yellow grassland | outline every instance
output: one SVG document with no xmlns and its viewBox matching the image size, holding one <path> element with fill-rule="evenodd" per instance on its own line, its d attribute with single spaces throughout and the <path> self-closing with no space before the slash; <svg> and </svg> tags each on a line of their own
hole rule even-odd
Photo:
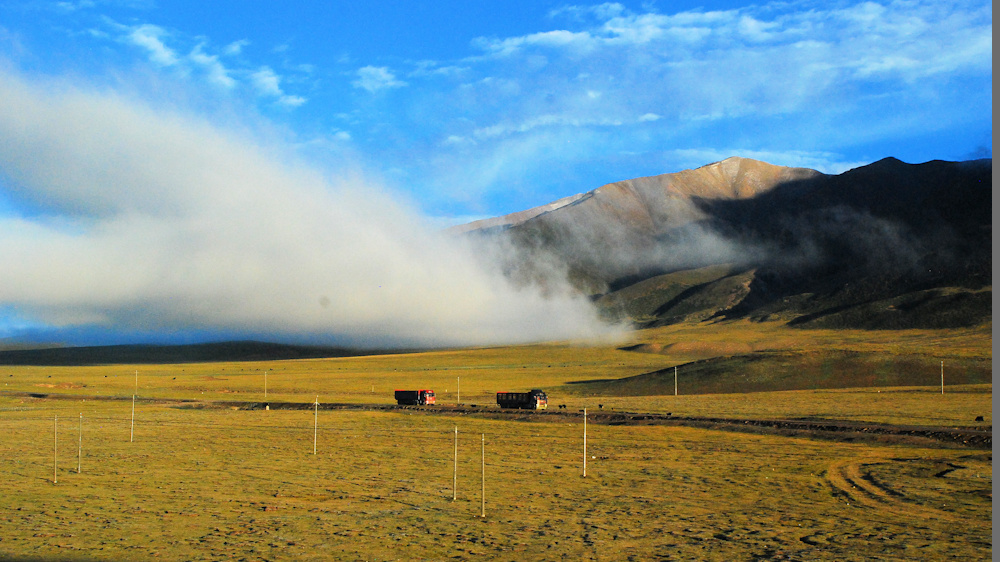
<svg viewBox="0 0 1000 562">
<path fill-rule="evenodd" d="M 460 377 L 462 402 L 488 404 L 496 391 L 543 387 L 567 406 L 729 417 L 809 417 L 909 425 L 992 427 L 991 384 L 951 387 L 865 388 L 687 396 L 607 397 L 558 394 L 571 381 L 627 377 L 738 349 L 844 350 L 975 358 L 991 357 L 991 330 L 876 332 L 791 330 L 777 325 L 733 323 L 674 326 L 636 333 L 633 341 L 659 353 L 624 351 L 615 346 L 552 344 L 349 358 L 243 363 L 0 368 L 0 559 L 120 560 L 125 559 L 367 560 L 458 559 L 540 560 L 761 559 L 991 559 L 992 456 L 989 450 L 838 442 L 665 426 L 588 426 L 587 477 L 583 478 L 582 417 L 533 423 L 400 412 L 201 409 L 149 402 L 148 398 L 262 401 L 265 370 L 270 401 L 390 403 L 393 388 L 434 388 L 441 403 L 456 402 Z M 459 427 L 458 500 L 452 501 L 454 428 Z M 482 448 L 486 444 L 486 519 L 481 518 Z M 56 400 L 23 396 L 24 392 L 77 395 L 76 399 Z M 133 423 L 131 399 L 137 374 L 139 398 Z M 79 456 L 80 414 L 83 418 L 83 455 Z M 91 400 L 85 396 L 117 396 L 121 401 Z"/>
</svg>

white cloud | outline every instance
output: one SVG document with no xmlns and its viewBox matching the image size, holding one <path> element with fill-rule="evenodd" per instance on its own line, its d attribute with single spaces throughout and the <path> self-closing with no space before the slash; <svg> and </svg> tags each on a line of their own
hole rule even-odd
<svg viewBox="0 0 1000 562">
<path fill-rule="evenodd" d="M 512 133 L 525 133 L 537 128 L 552 127 L 590 127 L 594 126 L 605 127 L 617 127 L 624 124 L 621 120 L 610 118 L 595 118 L 585 119 L 566 115 L 552 114 L 535 116 L 525 121 L 515 124 L 503 123 L 477 129 L 472 132 L 477 139 L 486 139 L 492 137 L 506 136 Z"/>
<path fill-rule="evenodd" d="M 474 71 L 489 75 L 492 83 L 469 81 L 459 93 L 464 99 L 486 99 L 485 87 L 517 77 L 517 92 L 489 89 L 496 102 L 483 104 L 482 115 L 494 123 L 478 122 L 473 129 L 480 138 L 524 132 L 538 126 L 554 123 L 601 126 L 611 122 L 646 122 L 651 119 L 692 121 L 792 114 L 859 103 L 858 92 L 870 88 L 885 88 L 885 81 L 903 80 L 897 91 L 913 88 L 931 91 L 935 85 L 919 81 L 936 75 L 956 76 L 964 72 L 991 72 L 992 28 L 988 4 L 917 1 L 881 4 L 870 2 L 830 7 L 822 3 L 790 10 L 776 4 L 707 12 L 691 11 L 674 14 L 634 13 L 615 3 L 592 8 L 570 7 L 554 11 L 553 16 L 572 15 L 575 21 L 590 21 L 583 29 L 546 31 L 508 38 L 479 38 L 474 44 L 488 56 L 469 62 Z M 544 71 L 532 62 L 543 56 Z"/>
<path fill-rule="evenodd" d="M 281 77 L 274 72 L 269 66 L 263 66 L 250 76 L 252 84 L 259 95 L 267 97 L 276 98 L 278 103 L 291 107 L 297 107 L 308 101 L 304 97 L 289 95 L 285 93 L 281 87 Z"/>
<path fill-rule="evenodd" d="M 196 77 L 223 91 L 236 91 L 249 87 L 259 96 L 272 100 L 276 105 L 293 108 L 300 106 L 308 101 L 305 97 L 288 93 L 282 88 L 282 78 L 270 66 L 264 65 L 253 69 L 248 67 L 241 54 L 250 41 L 245 39 L 234 41 L 219 49 L 213 49 L 209 40 L 204 37 L 192 37 L 178 31 L 169 31 L 159 26 L 148 23 L 130 26 L 121 24 L 104 16 L 104 25 L 112 30 L 119 40 L 142 48 L 151 62 L 160 67 L 169 69 L 176 75 L 187 77 Z M 309 74 L 315 69 L 306 63 L 290 66 L 300 74 Z M 94 30 L 96 38 L 106 36 L 99 30 Z M 230 57 L 224 63 L 222 57 Z M 187 55 L 180 54 L 187 49 Z"/>
<path fill-rule="evenodd" d="M 357 180 L 334 185 L 313 169 L 283 161 L 271 150 L 185 115 L 161 113 L 117 96 L 25 82 L 20 77 L 0 74 L 0 147 L 0 167 L 7 176 L 10 195 L 39 210 L 37 217 L 0 219 L 0 307 L 16 307 L 26 318 L 57 326 L 90 325 L 167 334 L 192 329 L 320 341 L 336 338 L 359 344 L 447 345 L 525 341 L 608 334 L 587 300 L 573 295 L 555 277 L 545 289 L 511 286 L 487 252 L 439 232 L 378 187 Z"/>
<path fill-rule="evenodd" d="M 276 97 L 283 95 L 283 92 L 280 87 L 280 78 L 270 67 L 264 66 L 251 75 L 252 82 L 258 93 L 265 96 Z"/>
<path fill-rule="evenodd" d="M 230 75 L 226 67 L 222 64 L 217 56 L 206 54 L 203 50 L 203 44 L 198 44 L 188 56 L 192 62 L 204 69 L 210 82 L 225 89 L 232 89 L 238 84 Z"/>
<path fill-rule="evenodd" d="M 749 15 L 743 15 L 738 22 L 738 30 L 740 34 L 748 40 L 755 43 L 763 43 L 775 39 L 777 35 L 770 30 L 778 28 L 778 23 L 773 21 L 769 22 L 765 22 L 757 19 Z"/>
<path fill-rule="evenodd" d="M 428 172 L 448 197 L 484 197 L 522 184 L 524 189 L 549 189 L 557 197 L 592 185 L 568 187 L 565 179 L 540 169 L 618 171 L 601 177 L 607 182 L 637 173 L 650 174 L 676 171 L 677 164 L 693 168 L 737 154 L 782 165 L 808 167 L 836 174 L 889 154 L 871 152 L 873 146 L 892 146 L 888 140 L 953 125 L 971 118 L 948 101 L 964 99 L 967 79 L 988 85 L 992 61 L 991 5 L 981 0 L 909 0 L 859 3 L 767 3 L 726 10 L 673 13 L 635 12 L 616 4 L 593 7 L 572 6 L 552 11 L 552 29 L 510 37 L 479 38 L 472 43 L 481 56 L 464 58 L 463 85 L 438 94 L 437 112 L 422 108 L 420 115 L 443 123 Z M 988 121 L 989 105 L 985 105 L 983 121 Z"/>
<path fill-rule="evenodd" d="M 566 48 L 586 49 L 593 45 L 593 39 L 589 32 L 572 32 L 564 30 L 552 30 L 554 31 L 541 32 L 519 37 L 508 38 L 503 40 L 484 38 L 479 38 L 473 43 L 495 56 L 508 56 L 516 53 L 527 47 Z"/>
<path fill-rule="evenodd" d="M 241 54 L 244 48 L 250 44 L 249 40 L 244 39 L 235 41 L 229 44 L 223 49 L 223 53 L 228 56 L 232 56 Z"/>
<path fill-rule="evenodd" d="M 455 135 L 448 135 L 443 142 L 444 145 L 450 145 L 459 146 L 475 142 L 463 136 Z"/>
<path fill-rule="evenodd" d="M 775 1 L 717 10 L 659 11 L 646 5 L 628 8 L 618 3 L 564 6 L 524 34 L 473 39 L 469 51 L 441 61 L 415 60 L 382 67 L 358 51 L 329 64 L 351 70 L 338 76 L 358 90 L 374 93 L 393 91 L 396 95 L 355 98 L 327 78 L 339 72 L 288 61 L 287 44 L 278 59 L 250 61 L 245 39 L 214 48 L 210 40 L 152 26 L 143 35 L 142 56 L 171 63 L 170 72 L 224 85 L 227 77 L 236 82 L 233 96 L 252 91 L 261 105 L 294 107 L 306 102 L 302 92 L 334 109 L 315 128 L 333 137 L 340 126 L 351 131 L 353 145 L 379 155 L 381 169 L 406 169 L 401 176 L 430 190 L 451 181 L 443 190 L 491 193 L 531 178 L 554 186 L 560 179 L 529 175 L 524 160 L 560 158 L 566 169 L 617 165 L 623 176 L 630 173 L 628 166 L 649 164 L 639 159 L 675 147 L 737 146 L 777 155 L 831 153 L 802 161 L 831 170 L 855 160 L 837 154 L 889 146 L 894 135 L 972 118 L 941 115 L 941 121 L 924 117 L 957 113 L 969 77 L 983 90 L 992 73 L 992 5 L 982 0 L 893 0 L 830 2 L 806 0 L 791 3 Z M 581 137 L 599 138 L 584 150 L 566 150 L 551 143 L 572 143 Z M 349 112 L 351 121 L 338 121 L 335 112 Z M 140 28 L 117 30 L 119 38 Z M 985 121 L 992 108 L 982 105 Z"/>
<path fill-rule="evenodd" d="M 448 65 L 443 65 L 436 61 L 427 60 L 417 61 L 415 69 L 408 73 L 408 76 L 415 77 L 438 76 L 450 77 L 460 75 L 470 70 L 468 66 Z"/>
<path fill-rule="evenodd" d="M 294 107 L 298 107 L 306 103 L 309 99 L 302 96 L 290 95 L 283 95 L 278 99 L 278 103 L 281 105 L 294 108 Z"/>
<path fill-rule="evenodd" d="M 352 82 L 353 87 L 364 89 L 372 93 L 388 89 L 393 89 L 407 86 L 407 83 L 396 78 L 395 74 L 386 67 L 365 66 L 356 71 L 357 78 Z"/>
<path fill-rule="evenodd" d="M 74 12 L 79 10 L 83 10 L 95 7 L 96 3 L 91 0 L 81 0 L 76 2 L 64 1 L 56 2 L 54 6 L 57 10 L 68 12 Z"/>
<path fill-rule="evenodd" d="M 607 20 L 618 16 L 627 11 L 621 3 L 604 3 L 599 5 L 582 6 L 574 5 L 566 5 L 550 10 L 548 14 L 549 18 L 567 18 L 576 22 L 582 22 L 590 18 L 596 18 L 600 20 Z"/>
<path fill-rule="evenodd" d="M 131 43 L 144 49 L 148 52 L 150 61 L 161 66 L 173 66 L 179 63 L 179 57 L 174 51 L 165 45 L 161 38 L 167 35 L 167 32 L 159 26 L 148 24 L 144 24 L 135 27 L 128 33 L 127 38 Z"/>
</svg>

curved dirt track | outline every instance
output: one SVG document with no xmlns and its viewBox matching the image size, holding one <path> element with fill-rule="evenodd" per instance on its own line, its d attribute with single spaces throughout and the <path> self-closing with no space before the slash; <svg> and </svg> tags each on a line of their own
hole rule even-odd
<svg viewBox="0 0 1000 562">
<path fill-rule="evenodd" d="M 874 465 L 894 462 L 893 459 L 876 458 L 860 459 L 841 459 L 828 466 L 826 480 L 850 503 L 876 509 L 883 513 L 888 513 L 904 517 L 917 517 L 928 518 L 941 516 L 943 511 L 909 502 L 904 495 L 877 482 L 869 469 Z"/>
<path fill-rule="evenodd" d="M 625 412 L 597 410 L 587 412 L 588 422 L 609 425 L 676 425 L 730 431 L 774 434 L 841 441 L 858 441 L 936 446 L 942 445 L 992 450 L 992 431 L 975 428 L 902 426 L 853 422 L 838 420 L 795 420 L 676 416 L 669 414 Z M 320 404 L 319 409 L 396 410 L 418 411 L 430 415 L 474 416 L 521 421 L 574 421 L 582 419 L 583 411 L 557 410 L 532 411 L 499 409 L 495 406 L 403 406 L 380 404 Z M 216 403 L 223 407 L 237 407 L 241 409 L 313 409 L 314 403 L 272 403 Z"/>
<path fill-rule="evenodd" d="M 992 450 L 992 431 L 975 428 L 949 427 L 903 426 L 830 420 L 749 419 L 713 417 L 677 416 L 669 414 L 596 410 L 587 412 L 588 422 L 609 425 L 676 425 L 728 431 L 772 434 L 850 442 L 862 441 L 888 444 L 892 443 L 934 446 L 944 445 L 953 447 Z M 583 418 L 583 411 L 555 409 L 538 411 L 500 409 L 494 405 L 486 406 L 461 405 L 405 406 L 389 404 L 321 403 L 317 407 L 324 410 L 409 411 L 432 415 L 473 416 L 516 421 L 574 422 Z M 276 402 L 216 401 L 158 398 L 139 398 L 139 402 L 170 404 L 190 408 L 219 408 L 249 410 L 279 409 L 310 410 L 317 406 L 311 402 Z M 3 395 L 30 397 L 38 399 L 103 400 L 131 400 L 124 396 L 86 396 L 73 394 L 26 392 L 2 392 Z"/>
</svg>

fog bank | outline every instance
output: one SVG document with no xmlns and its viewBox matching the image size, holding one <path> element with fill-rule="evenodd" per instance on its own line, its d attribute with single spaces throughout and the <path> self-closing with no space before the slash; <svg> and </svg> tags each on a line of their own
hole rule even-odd
<svg viewBox="0 0 1000 562">
<path fill-rule="evenodd" d="M 182 112 L 158 110 L 118 94 L 31 81 L 0 71 L 0 195 L 11 207 L 0 216 L 0 308 L 48 326 L 175 334 L 192 330 L 293 341 L 334 342 L 361 345 L 470 345 L 609 336 L 619 330 L 601 323 L 589 302 L 574 293 L 557 272 L 539 286 L 513 287 L 490 255 L 464 240 L 435 230 L 391 193 L 365 182 L 327 176 L 316 167 L 295 163 L 246 135 L 234 133 Z"/>
</svg>

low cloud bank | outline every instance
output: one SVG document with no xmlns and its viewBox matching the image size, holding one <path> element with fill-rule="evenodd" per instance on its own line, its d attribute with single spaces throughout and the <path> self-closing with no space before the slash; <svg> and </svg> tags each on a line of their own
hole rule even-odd
<svg viewBox="0 0 1000 562">
<path fill-rule="evenodd" d="M 0 216 L 0 309 L 52 327 L 172 335 L 194 331 L 285 340 L 384 346 L 493 344 L 615 335 L 620 329 L 602 324 L 592 306 L 554 273 L 543 285 L 514 286 L 503 274 L 501 265 L 471 240 L 457 239 L 433 228 L 391 194 L 363 182 L 329 178 L 313 167 L 292 163 L 257 142 L 182 113 L 159 111 L 112 93 L 97 93 L 53 83 L 40 84 L 0 71 L 0 194 L 13 210 Z"/>
</svg>

